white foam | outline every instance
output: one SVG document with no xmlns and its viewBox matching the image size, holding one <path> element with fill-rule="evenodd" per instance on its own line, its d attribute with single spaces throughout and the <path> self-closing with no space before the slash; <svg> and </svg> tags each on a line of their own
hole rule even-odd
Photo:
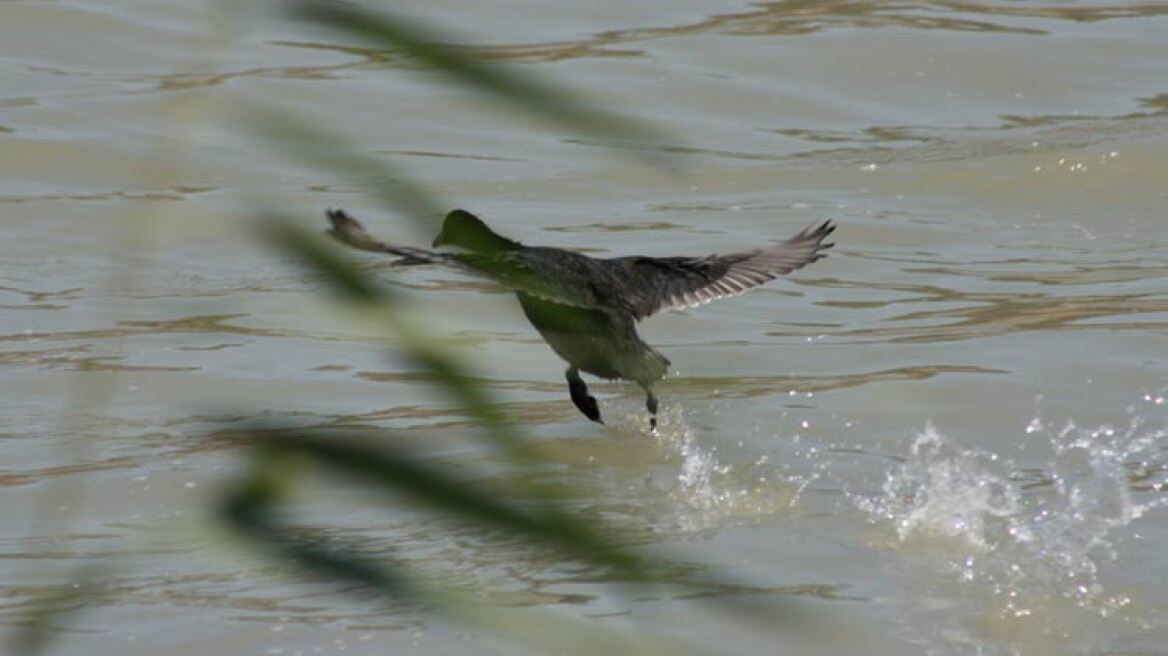
<svg viewBox="0 0 1168 656">
<path fill-rule="evenodd" d="M 954 569 L 961 581 L 986 586 L 1003 600 L 1005 614 L 1023 617 L 1053 597 L 1064 599 L 1105 616 L 1129 604 L 1127 596 L 1105 592 L 1100 575 L 1107 563 L 1117 559 L 1127 527 L 1154 508 L 1168 504 L 1164 495 L 1141 499 L 1132 486 L 1137 477 L 1143 490 L 1157 491 L 1165 488 L 1165 451 L 1168 447 L 1168 429 L 1147 427 L 1144 414 L 1156 410 L 1158 396 L 1148 395 L 1142 404 L 1129 408 L 1126 428 L 1107 426 L 1088 429 L 1067 421 L 1058 431 L 1050 431 L 1046 420 L 1036 416 L 1023 430 L 1020 439 L 1045 440 L 1051 455 L 1042 466 L 1023 469 L 1010 459 L 988 452 L 959 446 L 929 424 L 916 438 L 904 463 L 888 472 L 879 496 L 852 496 L 855 503 L 876 521 L 891 521 L 901 542 L 942 537 L 950 548 L 957 543 Z"/>
<path fill-rule="evenodd" d="M 751 465 L 747 463 L 727 464 L 720 459 L 717 447 L 704 445 L 693 428 L 688 425 L 680 408 L 676 407 L 662 411 L 658 430 L 653 436 L 665 451 L 675 454 L 677 468 L 668 494 L 677 504 L 677 527 L 685 531 L 696 531 L 718 526 L 735 517 L 756 517 L 791 507 L 802 488 L 783 477 L 776 475 L 764 456 Z"/>
</svg>

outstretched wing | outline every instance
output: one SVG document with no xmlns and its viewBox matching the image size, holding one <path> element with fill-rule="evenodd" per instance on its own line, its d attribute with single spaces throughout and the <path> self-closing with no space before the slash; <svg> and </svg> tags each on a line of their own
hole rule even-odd
<svg viewBox="0 0 1168 656">
<path fill-rule="evenodd" d="M 342 243 L 357 249 L 400 256 L 393 263 L 398 265 L 441 264 L 469 274 L 491 279 L 509 288 L 553 302 L 585 309 L 609 309 L 593 281 L 597 269 L 604 270 L 594 261 L 574 253 L 558 249 L 528 248 L 484 254 L 476 253 L 446 253 L 389 244 L 370 235 L 362 224 L 343 210 L 331 209 L 325 212 L 332 225 L 328 233 Z"/>
<path fill-rule="evenodd" d="M 674 257 L 670 258 L 626 257 L 608 260 L 623 271 L 626 283 L 622 287 L 626 301 L 639 320 L 661 310 L 693 308 L 721 298 L 738 295 L 826 256 L 825 250 L 835 245 L 823 241 L 836 229 L 830 220 L 817 226 L 809 227 L 784 243 L 772 247 L 743 252 L 703 257 Z"/>
</svg>

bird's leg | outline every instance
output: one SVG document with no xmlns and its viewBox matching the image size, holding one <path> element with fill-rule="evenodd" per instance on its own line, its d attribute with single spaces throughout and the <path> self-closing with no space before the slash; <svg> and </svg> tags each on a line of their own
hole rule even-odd
<svg viewBox="0 0 1168 656">
<path fill-rule="evenodd" d="M 650 430 L 655 433 L 657 428 L 657 421 L 658 401 L 650 386 L 646 385 L 642 385 L 642 387 L 645 391 L 647 396 L 646 401 L 646 407 L 650 415 Z"/>
<path fill-rule="evenodd" d="M 571 398 L 579 410 L 589 419 L 595 422 L 603 424 L 596 399 L 588 393 L 588 390 L 576 367 L 572 366 L 568 368 L 565 375 L 569 385 Z"/>
</svg>

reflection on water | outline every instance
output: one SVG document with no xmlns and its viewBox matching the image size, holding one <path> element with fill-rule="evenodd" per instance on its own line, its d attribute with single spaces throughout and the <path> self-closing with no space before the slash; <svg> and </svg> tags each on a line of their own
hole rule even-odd
<svg viewBox="0 0 1168 656">
<path fill-rule="evenodd" d="M 830 332 L 834 338 L 850 337 L 887 342 L 927 342 L 972 339 L 1029 330 L 1156 330 L 1168 327 L 1168 321 L 1136 320 L 1141 315 L 1161 315 L 1168 312 L 1168 303 L 1159 292 L 1076 296 L 1041 293 L 994 293 L 963 291 L 939 286 L 902 284 L 876 285 L 867 282 L 832 280 L 816 280 L 805 284 L 829 288 L 882 290 L 907 296 L 885 301 L 827 301 L 822 304 L 858 308 L 882 308 L 904 304 L 955 305 L 962 306 L 915 311 L 880 317 L 875 327 Z M 1095 284 L 1116 281 L 1137 280 L 1144 281 L 1164 277 L 1163 267 L 1134 268 L 1143 274 L 1133 275 L 1130 268 L 1078 271 L 1061 274 L 971 274 L 983 279 L 1013 282 L 1034 282 L 1046 285 Z M 929 273 L 948 275 L 972 275 L 964 271 L 928 269 Z M 1131 317 L 1131 320 L 1115 321 L 1115 317 Z M 903 324 L 889 327 L 887 323 Z"/>
<path fill-rule="evenodd" d="M 116 328 L 42 332 L 29 330 L 20 333 L 0 334 L 0 343 L 90 341 L 97 342 L 155 335 L 193 335 L 204 334 L 280 338 L 293 337 L 327 341 L 353 340 L 354 338 L 319 332 L 315 333 L 297 329 L 264 328 L 241 325 L 234 321 L 250 317 L 244 313 L 200 315 L 161 320 L 126 320 L 117 322 Z M 33 361 L 49 363 L 59 356 L 74 352 L 87 350 L 90 346 L 84 345 L 40 351 L 8 352 L 0 357 L 12 357 L 19 361 L 24 361 L 40 352 L 45 359 Z M 195 296 L 221 296 L 230 294 L 228 290 L 208 291 Z M 142 295 L 137 298 L 152 298 L 152 295 Z M 254 292 L 255 288 L 248 288 L 247 292 Z"/>
<path fill-rule="evenodd" d="M 938 365 L 904 367 L 895 369 L 837 376 L 738 376 L 731 378 L 693 377 L 680 377 L 669 382 L 670 391 L 677 390 L 681 397 L 705 398 L 712 392 L 718 396 L 746 398 L 778 394 L 815 393 L 839 390 L 870 384 L 900 381 L 927 380 L 942 374 L 1004 374 L 1009 372 L 996 369 L 966 366 Z"/>
<path fill-rule="evenodd" d="M 1008 23 L 1004 19 L 1036 18 L 1088 22 L 1168 15 L 1168 9 L 1156 4 L 1082 7 L 1078 6 L 1021 6 L 935 1 L 911 6 L 851 1 L 805 1 L 761 3 L 752 11 L 716 15 L 693 23 L 656 27 L 606 30 L 578 40 L 542 43 L 460 46 L 456 50 L 487 60 L 544 63 L 580 58 L 643 57 L 645 50 L 626 46 L 658 39 L 700 35 L 762 36 L 805 35 L 833 29 L 879 29 L 898 28 L 968 32 L 1008 33 L 1040 36 L 1049 34 L 1047 30 Z M 190 88 L 221 85 L 238 78 L 261 77 L 326 80 L 347 72 L 373 68 L 415 68 L 419 64 L 408 56 L 377 49 L 337 44 L 278 39 L 269 41 L 270 45 L 309 50 L 328 50 L 358 58 L 354 61 L 324 65 L 264 66 L 210 74 L 178 73 L 157 77 L 139 76 L 126 78 L 130 83 L 147 82 L 153 86 L 149 90 L 136 89 L 131 93 L 183 91 Z M 0 99 L 1 106 L 36 102 L 31 98 Z M 79 71 L 52 69 L 63 76 L 86 75 Z"/>
<path fill-rule="evenodd" d="M 180 186 L 175 188 L 136 192 L 120 190 L 84 193 L 28 195 L 0 195 L 0 203 L 29 203 L 63 201 L 181 201 L 187 199 L 191 196 L 216 191 L 213 187 L 186 187 Z"/>
<path fill-rule="evenodd" d="M 875 171 L 874 166 L 915 162 L 972 161 L 1009 155 L 1037 154 L 1087 148 L 1119 139 L 1137 139 L 1143 136 L 1163 134 L 1167 111 L 1161 94 L 1153 98 L 1138 98 L 1133 101 L 1147 107 L 1148 111 L 1127 112 L 1113 116 L 1071 115 L 1001 116 L 1003 123 L 997 126 L 871 126 L 851 131 L 764 127 L 758 130 L 815 144 L 833 144 L 827 147 L 791 151 L 778 143 L 768 144 L 765 151 L 736 151 L 671 144 L 635 144 L 586 139 L 565 139 L 565 143 L 620 149 L 650 150 L 675 155 L 688 155 L 747 162 L 771 162 L 803 166 L 852 165 Z M 1067 170 L 1080 173 L 1094 166 L 1105 166 L 1116 153 L 1098 155 L 1090 161 L 1074 161 Z M 1032 171 L 1040 174 L 1044 169 L 1040 166 Z M 835 144 L 859 144 L 844 147 Z"/>
</svg>

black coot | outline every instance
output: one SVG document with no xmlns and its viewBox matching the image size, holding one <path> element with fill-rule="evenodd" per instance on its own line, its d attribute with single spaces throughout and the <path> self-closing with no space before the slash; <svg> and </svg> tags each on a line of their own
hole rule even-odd
<svg viewBox="0 0 1168 656">
<path fill-rule="evenodd" d="M 370 236 L 359 222 L 340 209 L 327 211 L 333 237 L 357 249 L 397 255 L 396 265 L 441 264 L 494 280 L 514 290 L 527 317 L 559 357 L 570 363 L 566 373 L 573 402 L 588 419 L 602 423 L 596 399 L 589 394 L 580 371 L 608 379 L 626 379 L 638 383 L 646 392 L 651 429 L 656 427 L 657 400 L 651 386 L 666 374 L 670 361 L 642 340 L 636 330 L 636 322 L 661 310 L 695 307 L 720 298 L 734 296 L 827 256 L 823 251 L 834 245 L 823 241 L 836 227 L 829 221 L 803 231 L 782 244 L 735 253 L 700 257 L 645 257 L 594 258 L 568 250 L 548 247 L 530 247 L 496 234 L 477 217 L 461 209 L 449 213 L 433 246 L 449 245 L 464 248 L 466 253 L 437 252 L 387 244 Z"/>
</svg>

